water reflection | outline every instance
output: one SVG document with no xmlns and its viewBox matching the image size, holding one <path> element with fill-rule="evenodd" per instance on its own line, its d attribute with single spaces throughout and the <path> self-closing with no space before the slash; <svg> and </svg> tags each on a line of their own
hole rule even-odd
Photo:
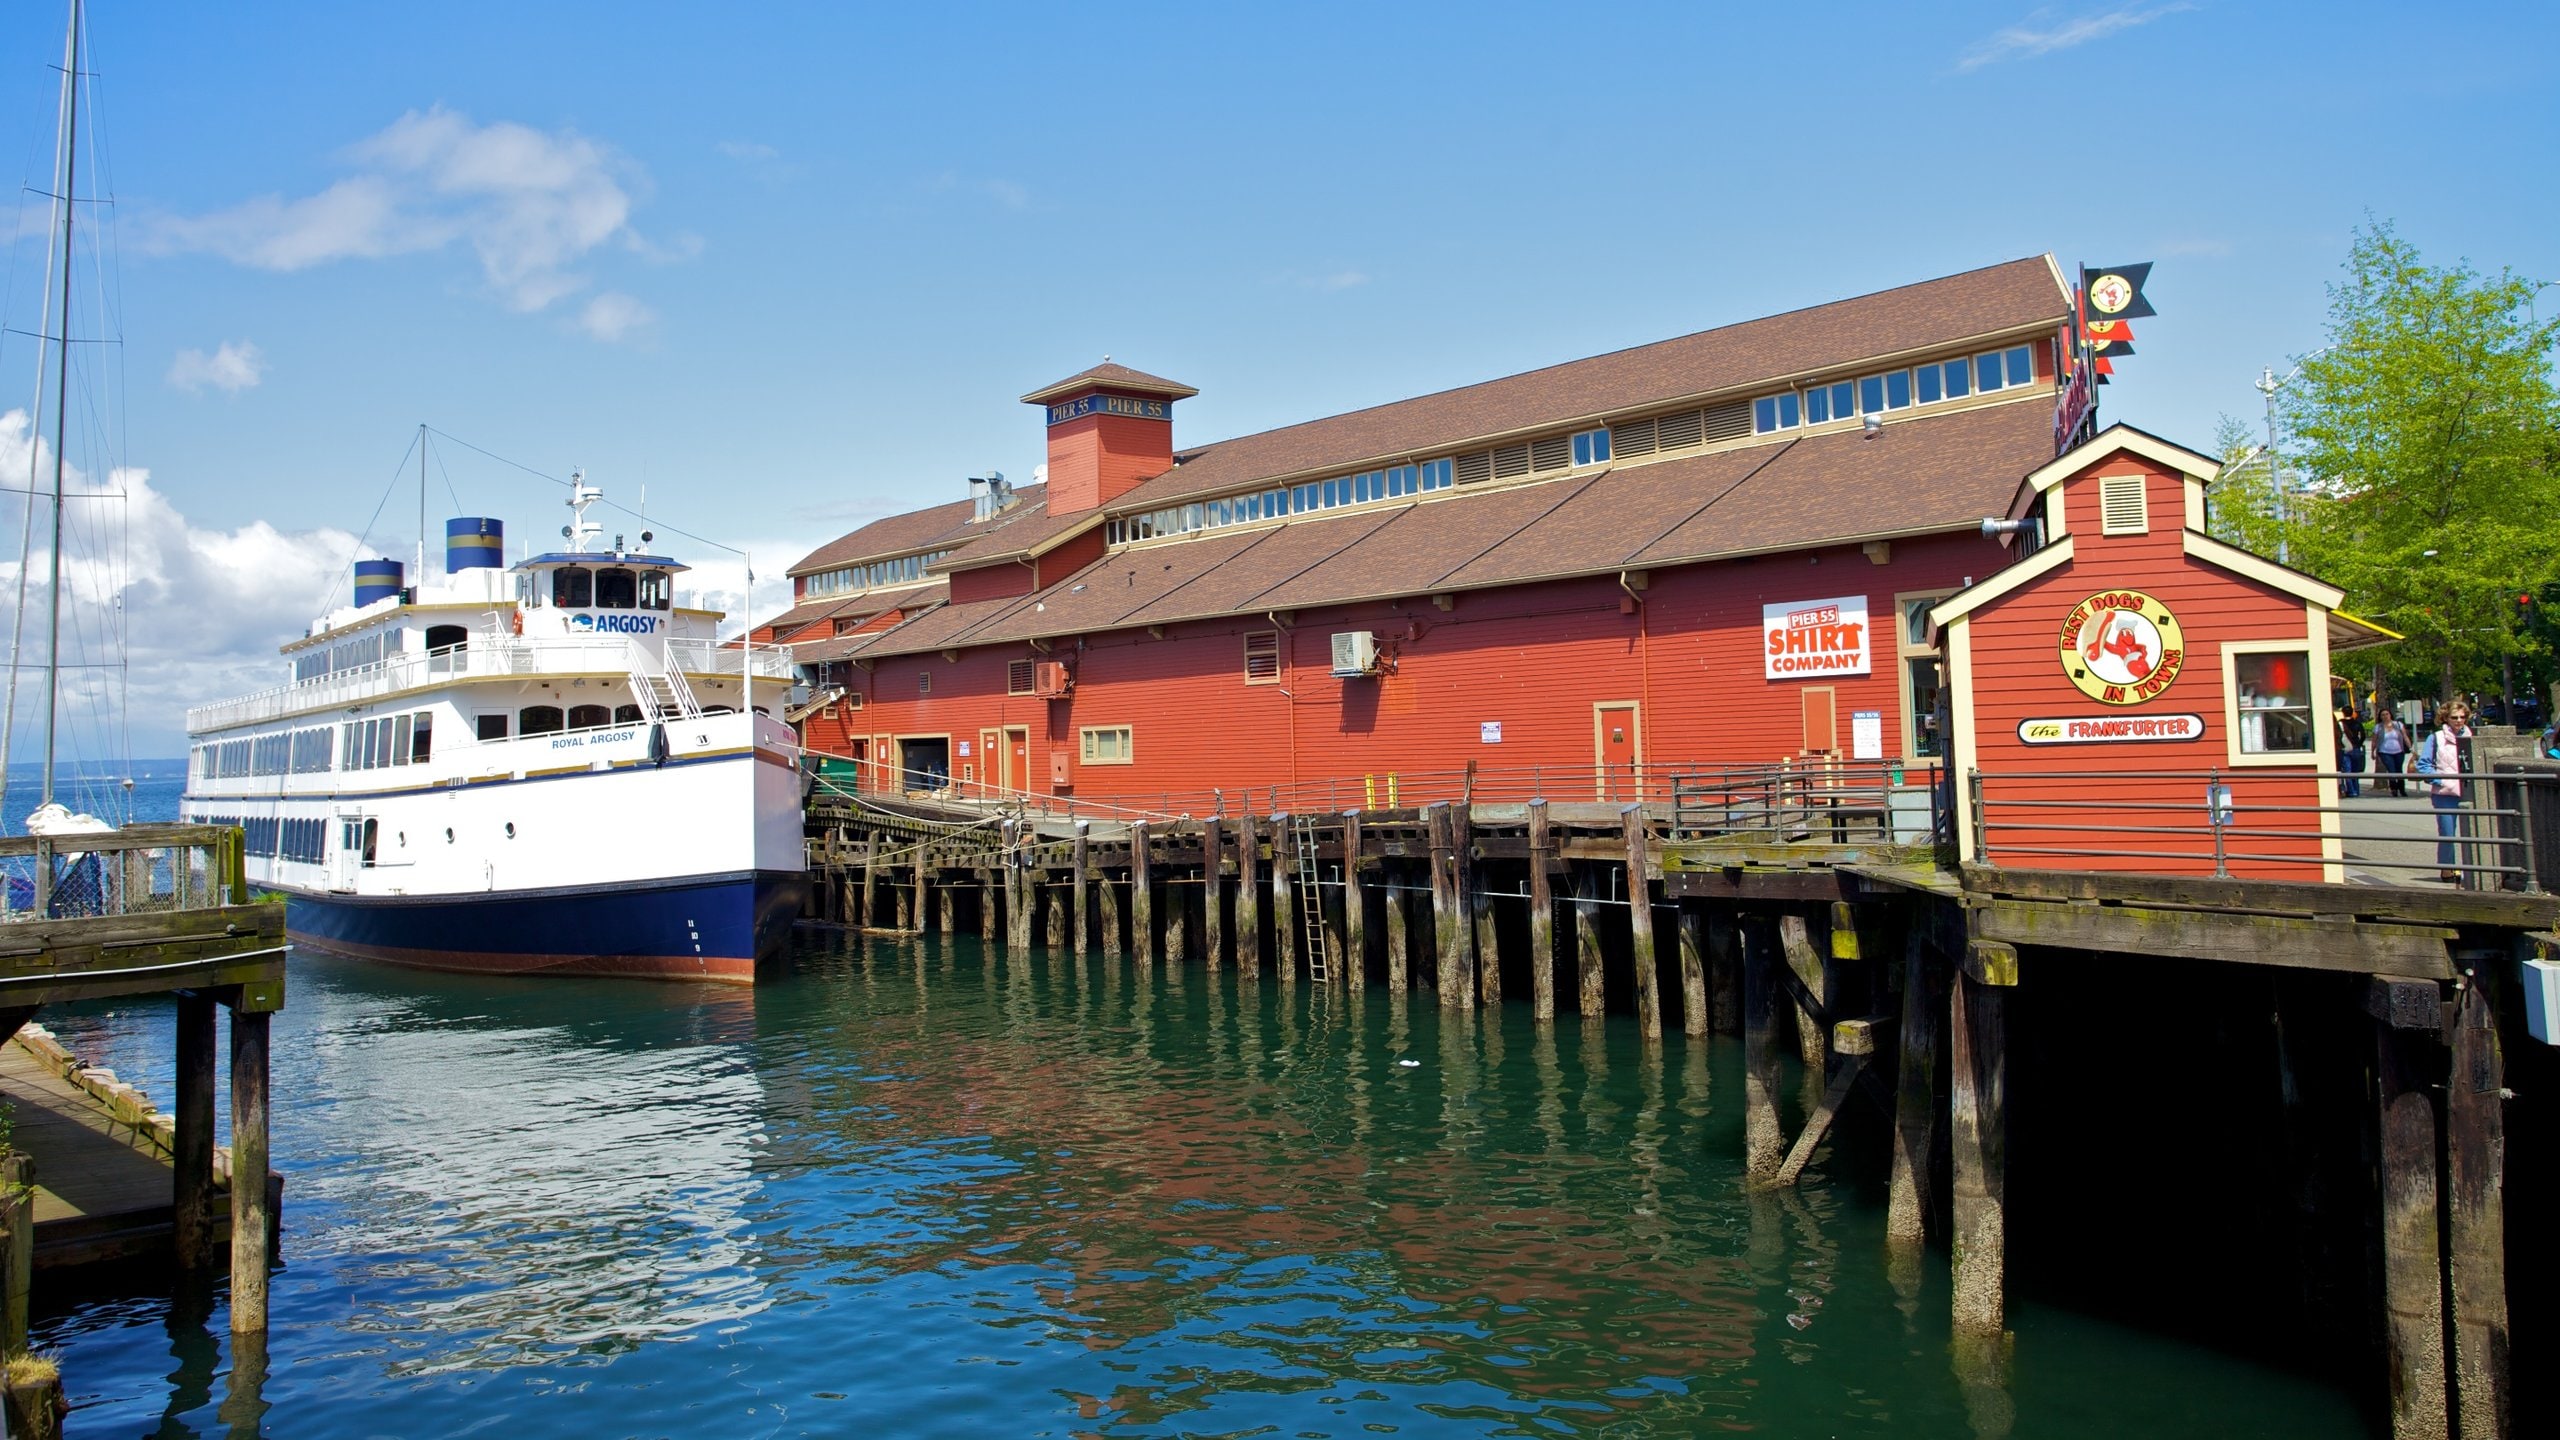
<svg viewBox="0 0 2560 1440">
<path fill-rule="evenodd" d="M 210 1295 L 174 1307 L 98 1302 L 47 1322 L 91 1433 L 683 1433 L 1082 1434 L 1643 1433 L 1993 1433 L 2009 1400 L 1951 1367 L 1941 1307 L 1904 1308 L 1879 1263 L 1881 1215 L 1812 1177 L 1802 1195 L 1742 1194 L 1739 1129 L 1710 1106 L 1711 1087 L 1738 1081 L 1737 1046 L 1642 1045 L 1626 1021 L 1534 1028 L 1521 1008 L 1467 1013 L 1379 994 L 1369 1003 L 1202 970 L 1046 953 L 1009 960 L 948 936 L 867 946 L 835 936 L 811 942 L 792 975 L 749 994 L 660 987 L 500 985 L 301 969 L 278 1051 L 291 1208 L 273 1355 L 225 1349 Z M 2180 1353 L 2045 1327 L 2043 1344 L 2149 1358 L 2156 1392 L 2277 1437 L 2338 1414 L 2263 1375 L 2197 1392 Z M 2135 1435 L 2160 1416 L 2138 1414 L 2071 1433 Z"/>
</svg>

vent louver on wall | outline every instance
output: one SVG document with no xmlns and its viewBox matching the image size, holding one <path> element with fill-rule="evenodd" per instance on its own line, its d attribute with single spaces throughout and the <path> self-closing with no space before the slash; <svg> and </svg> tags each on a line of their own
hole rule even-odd
<svg viewBox="0 0 2560 1440">
<path fill-rule="evenodd" d="M 1494 478 L 1512 478 L 1528 474 L 1531 470 L 1531 452 L 1527 444 L 1498 449 L 1492 452 L 1492 473 Z"/>
<path fill-rule="evenodd" d="M 1701 443 L 1702 416 L 1700 412 L 1688 411 L 1662 417 L 1658 422 L 1659 449 L 1667 451 L 1690 448 Z"/>
<path fill-rule="evenodd" d="M 1492 456 L 1490 452 L 1479 452 L 1474 454 L 1458 457 L 1454 465 L 1455 480 L 1459 484 L 1482 483 L 1492 476 Z"/>
<path fill-rule="evenodd" d="M 2100 477 L 2100 502 L 2102 533 L 2110 535 L 2148 533 L 2146 479 L 2141 475 Z"/>
<path fill-rule="evenodd" d="M 1571 462 L 1571 437 L 1556 436 L 1535 440 L 1532 445 L 1532 470 L 1542 472 L 1568 468 Z"/>
<path fill-rule="evenodd" d="M 1612 452 L 1619 458 L 1635 458 L 1655 453 L 1658 444 L 1656 423 L 1652 418 L 1625 423 L 1611 427 Z"/>
<path fill-rule="evenodd" d="M 1752 434 L 1752 408 L 1748 401 L 1737 401 L 1707 408 L 1703 413 L 1704 440 L 1709 443 L 1746 438 Z"/>
</svg>

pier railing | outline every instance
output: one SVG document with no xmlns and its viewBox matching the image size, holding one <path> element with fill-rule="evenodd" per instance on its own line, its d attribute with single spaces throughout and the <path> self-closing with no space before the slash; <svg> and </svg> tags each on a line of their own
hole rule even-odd
<svg viewBox="0 0 2560 1440">
<path fill-rule="evenodd" d="M 2536 810 L 2560 806 L 2560 777 L 2466 776 L 2456 803 L 2433 804 L 2426 776 L 2210 767 L 2203 770 L 2059 770 L 1967 772 L 1967 820 L 1976 860 L 1993 866 L 2252 876 L 2316 882 L 2331 877 L 2397 884 L 2449 881 L 2462 889 L 2540 891 L 2534 837 Z M 2402 779 L 2407 794 L 2384 795 L 2383 786 Z M 2361 796 L 2340 798 L 2348 783 L 2359 784 Z"/>
<path fill-rule="evenodd" d="M 129 826 L 110 832 L 0 838 L 0 923 L 159 914 L 245 902 L 242 831 L 225 825 L 154 824 Z"/>
<path fill-rule="evenodd" d="M 558 675 L 626 675 L 643 664 L 654 670 L 659 662 L 637 642 L 626 637 L 536 639 L 475 637 L 470 644 L 389 657 L 384 661 L 189 709 L 187 727 L 198 732 L 278 718 L 284 715 L 351 704 L 460 679 Z M 759 679 L 790 680 L 794 674 L 788 653 L 778 649 L 744 649 L 701 640 L 665 641 L 666 664 L 680 673 L 709 676 L 750 674 Z"/>
</svg>

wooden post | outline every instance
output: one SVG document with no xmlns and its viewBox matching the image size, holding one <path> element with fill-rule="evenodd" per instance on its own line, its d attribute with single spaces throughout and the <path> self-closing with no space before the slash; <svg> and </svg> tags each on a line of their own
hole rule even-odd
<svg viewBox="0 0 2560 1440">
<path fill-rule="evenodd" d="M 1467 1008 L 1475 1006 L 1476 991 L 1462 982 L 1474 970 L 1473 953 L 1476 949 L 1471 921 L 1472 899 L 1478 891 L 1472 850 L 1472 780 L 1462 799 L 1450 807 L 1452 871 L 1450 885 L 1455 917 L 1456 967 Z"/>
<path fill-rule="evenodd" d="M 5 1275 L 0 1277 L 0 1359 L 11 1359 L 28 1352 L 33 1260 L 34 1161 L 30 1155 L 18 1150 L 0 1161 L 0 1216 L 5 1218 Z"/>
<path fill-rule="evenodd" d="M 1655 943 L 1645 817 L 1640 804 L 1629 804 L 1622 809 L 1622 826 L 1627 872 L 1627 890 L 1630 909 L 1632 948 L 1641 1034 L 1647 1040 L 1658 1040 L 1662 1033 L 1657 955 Z"/>
<path fill-rule="evenodd" d="M 1454 888 L 1453 835 L 1449 805 L 1442 803 L 1425 808 L 1426 822 L 1429 826 L 1432 880 L 1433 934 L 1436 953 L 1435 976 L 1439 1002 L 1445 1009 L 1465 1007 L 1472 998 L 1472 987 L 1466 980 L 1461 958 L 1465 946 Z"/>
<path fill-rule="evenodd" d="M 1499 1007 L 1501 998 L 1498 933 L 1490 897 L 1484 890 L 1476 889 L 1470 898 L 1479 987 L 1479 999 L 1488 1012 Z"/>
<path fill-rule="evenodd" d="M 928 864 L 924 845 L 920 841 L 912 853 L 911 895 L 907 904 L 912 923 L 905 926 L 920 935 L 927 930 L 929 910 L 927 899 Z"/>
<path fill-rule="evenodd" d="M 1825 1028 L 1830 1022 L 1832 1003 L 1824 959 L 1811 945 L 1809 928 L 1803 917 L 1789 914 L 1780 920 L 1779 927 L 1783 955 L 1805 992 L 1817 1002 L 1819 1010 L 1808 1010 L 1801 998 L 1794 1003 L 1800 1058 L 1810 1074 L 1820 1074 L 1825 1066 L 1827 1052 Z"/>
<path fill-rule="evenodd" d="M 1090 888 L 1092 876 L 1090 868 L 1090 821 L 1077 821 L 1074 827 L 1071 864 L 1072 878 L 1071 952 L 1080 957 L 1088 951 L 1090 943 Z"/>
<path fill-rule="evenodd" d="M 2446 1115 L 2446 1211 L 2453 1326 L 2455 1417 L 2464 1440 L 2507 1436 L 2510 1415 L 2509 1335 L 2504 1271 L 2502 1062 L 2484 966 L 2462 986 L 2456 1003 Z"/>
<path fill-rule="evenodd" d="M 1253 817 L 1247 809 L 1239 815 L 1237 845 L 1239 871 L 1236 904 L 1236 927 L 1235 948 L 1238 967 L 1245 976 L 1258 978 L 1261 966 L 1260 919 L 1261 910 L 1259 850 L 1260 840 Z"/>
<path fill-rule="evenodd" d="M 1038 887 L 1039 902 L 1042 908 L 1045 948 L 1054 954 L 1070 953 L 1067 931 L 1072 899 L 1070 895 L 1060 893 L 1060 887 L 1049 883 Z"/>
<path fill-rule="evenodd" d="M 1780 1062 L 1773 1033 L 1779 986 L 1776 974 L 1777 946 L 1765 918 L 1754 915 L 1741 922 L 1743 1029 L 1745 1053 L 1745 1159 L 1747 1180 L 1763 1184 L 1775 1176 L 1783 1160 L 1783 1141 L 1778 1108 Z"/>
<path fill-rule="evenodd" d="M 1865 1019 L 1839 1021 L 1832 1041 L 1842 1056 L 1812 1114 L 1770 1183 L 1776 1187 L 1793 1187 L 1827 1135 L 1874 1050 L 1873 1022 Z"/>
<path fill-rule="evenodd" d="M 982 947 L 991 950 L 995 947 L 1000 908 L 999 893 L 995 877 L 982 869 L 978 874 L 979 928 Z"/>
<path fill-rule="evenodd" d="M 859 902 L 855 908 L 854 924 L 865 930 L 873 928 L 872 915 L 878 892 L 876 888 L 876 858 L 880 843 L 878 832 L 874 831 L 866 844 L 861 874 Z"/>
<path fill-rule="evenodd" d="M 1997 1337 L 2005 1327 L 2005 1035 L 2003 986 L 1984 982 L 1981 975 L 2015 976 L 2015 949 L 1995 942 L 1975 941 L 1950 996 L 1953 1251 L 1954 1255 L 1953 1322 L 1958 1335 Z"/>
<path fill-rule="evenodd" d="M 263 1333 L 267 1327 L 271 1218 L 267 1175 L 269 1168 L 270 1013 L 234 1008 L 230 1023 L 232 1124 L 230 1203 L 231 1329 L 233 1333 Z"/>
<path fill-rule="evenodd" d="M 173 1225 L 177 1259 L 182 1268 L 200 1268 L 212 1261 L 214 1249 L 213 1164 L 218 1046 L 216 1001 L 200 993 L 181 993 L 176 1006 L 176 1057 L 173 1153 Z"/>
<path fill-rule="evenodd" d="M 1102 944 L 1106 954 L 1117 957 L 1127 954 L 1126 935 L 1118 887 L 1106 869 L 1097 879 L 1097 894 L 1102 930 Z"/>
<path fill-rule="evenodd" d="M 1354 810 L 1344 813 L 1343 910 L 1343 929 L 1345 950 L 1344 983 L 1354 991 L 1365 987 L 1367 944 L 1365 891 L 1362 883 L 1361 860 L 1363 841 L 1360 811 Z"/>
<path fill-rule="evenodd" d="M 1168 885 L 1166 893 L 1167 909 L 1165 925 L 1165 961 L 1169 968 L 1176 968 L 1189 959 L 1188 905 L 1178 888 Z"/>
<path fill-rule="evenodd" d="M 1291 834 L 1292 819 L 1285 814 L 1275 813 L 1271 818 L 1271 832 L 1273 837 L 1272 896 L 1274 955 L 1280 978 L 1285 985 L 1296 979 L 1295 957 L 1298 946 L 1296 906 L 1299 902 L 1294 885 L 1294 838 Z"/>
<path fill-rule="evenodd" d="M 2440 1440 L 2451 1433 L 2444 1339 L 2443 1266 L 2439 1243 L 2440 1209 L 2437 1181 L 2438 1122 L 2425 1063 L 2441 1030 L 2442 1005 L 2433 982 L 2376 978 L 2368 990 L 2368 1005 L 2377 1016 L 2380 1186 L 2386 1355 L 2389 1373 L 2389 1404 L 2394 1440 Z"/>
<path fill-rule="evenodd" d="M 1555 942 L 1552 879 L 1548 869 L 1553 859 L 1553 841 L 1546 800 L 1533 800 L 1528 808 L 1530 927 L 1530 955 L 1532 978 L 1533 1020 L 1550 1023 L 1555 1017 Z"/>
<path fill-rule="evenodd" d="M 1685 1033 L 1693 1037 L 1705 1037 L 1710 1031 L 1706 979 L 1706 926 L 1704 914 L 1683 906 L 1676 915 L 1682 988 L 1683 1027 Z"/>
<path fill-rule="evenodd" d="M 1201 821 L 1203 918 L 1203 954 L 1207 969 L 1214 971 L 1222 969 L 1225 941 L 1223 886 L 1222 826 L 1215 816 Z"/>
<path fill-rule="evenodd" d="M 1139 821 L 1131 825 L 1132 867 L 1132 951 L 1142 972 L 1150 970 L 1154 964 L 1155 936 L 1153 921 L 1154 886 L 1152 876 L 1149 828 L 1147 822 Z"/>
<path fill-rule="evenodd" d="M 1599 929 L 1596 885 L 1588 867 L 1575 876 L 1576 893 L 1574 936 L 1578 970 L 1579 1010 L 1586 1020 L 1600 1018 L 1605 1012 L 1604 968 Z"/>
<path fill-rule="evenodd" d="M 945 884 L 937 888 L 935 893 L 938 912 L 938 930 L 946 938 L 956 937 L 959 932 L 957 920 L 956 886 Z"/>
<path fill-rule="evenodd" d="M 1402 882 L 1406 879 L 1400 868 L 1382 863 L 1381 874 L 1385 920 L 1387 983 L 1390 992 L 1400 998 L 1409 992 L 1408 968 L 1410 956 L 1409 928 L 1410 898 Z"/>
<path fill-rule="evenodd" d="M 1934 1087 L 1941 1017 L 1945 1003 L 1941 968 L 1931 963 L 1923 924 L 1913 923 L 1907 936 L 1895 1120 L 1886 1227 L 1888 1247 L 1917 1251 L 1925 1242 L 1935 1140 L 1936 1097 Z"/>
<path fill-rule="evenodd" d="M 1728 912 L 1712 919 L 1708 926 L 1707 953 L 1710 1022 L 1716 1033 L 1739 1034 L 1742 1028 L 1742 962 L 1739 923 L 1735 916 Z"/>
</svg>

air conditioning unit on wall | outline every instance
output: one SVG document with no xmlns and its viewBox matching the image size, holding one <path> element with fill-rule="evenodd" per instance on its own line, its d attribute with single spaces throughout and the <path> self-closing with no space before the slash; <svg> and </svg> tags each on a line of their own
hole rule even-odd
<svg viewBox="0 0 2560 1440">
<path fill-rule="evenodd" d="M 1379 672 L 1379 660 L 1376 635 L 1369 632 L 1341 632 L 1331 635 L 1331 672 L 1335 677 L 1356 678 L 1372 676 Z"/>
<path fill-rule="evenodd" d="M 1033 693 L 1038 698 L 1055 700 L 1067 697 L 1073 689 L 1073 680 L 1065 664 L 1055 661 L 1043 661 L 1035 666 Z"/>
</svg>

